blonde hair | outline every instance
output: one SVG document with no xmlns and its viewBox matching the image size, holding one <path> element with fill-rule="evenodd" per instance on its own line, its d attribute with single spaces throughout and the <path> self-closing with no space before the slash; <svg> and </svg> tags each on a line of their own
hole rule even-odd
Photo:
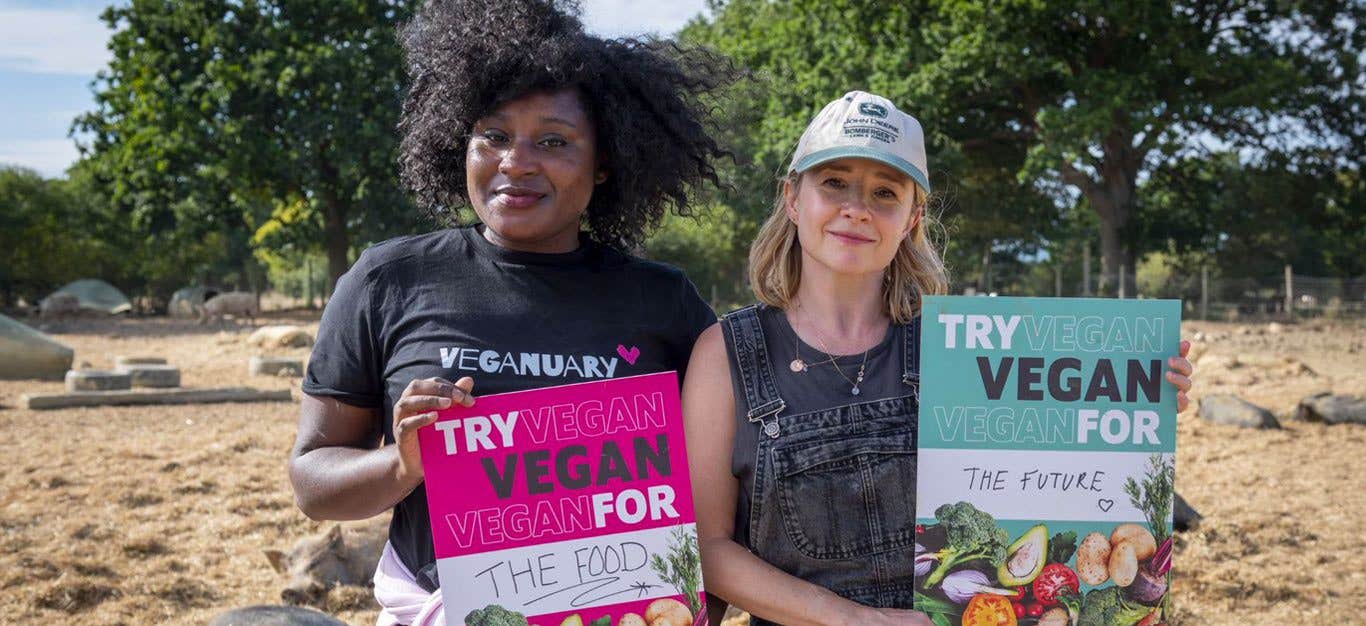
<svg viewBox="0 0 1366 626">
<path fill-rule="evenodd" d="M 916 183 L 912 203 L 924 210 L 921 220 L 911 233 L 903 239 L 886 272 L 882 288 L 886 313 L 897 323 L 908 323 L 919 313 L 922 295 L 939 295 L 947 292 L 948 276 L 936 244 L 929 234 L 931 229 L 942 233 L 937 217 L 928 210 L 929 198 L 925 190 Z M 785 210 L 787 184 L 795 190 L 801 179 L 801 174 L 794 174 L 779 180 L 773 211 L 760 229 L 750 249 L 748 275 L 751 288 L 759 302 L 787 309 L 793 303 L 801 278 L 801 250 L 796 226 L 788 217 Z"/>
</svg>

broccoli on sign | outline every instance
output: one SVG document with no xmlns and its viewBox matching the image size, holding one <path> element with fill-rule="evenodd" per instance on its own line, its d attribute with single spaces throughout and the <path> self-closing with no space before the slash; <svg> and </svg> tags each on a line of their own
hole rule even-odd
<svg viewBox="0 0 1366 626">
<path fill-rule="evenodd" d="M 468 613 L 464 620 L 465 626 L 529 626 L 529 622 L 523 614 L 511 611 L 501 606 L 495 605 L 490 605 L 482 609 L 477 609 Z"/>
<path fill-rule="evenodd" d="M 941 505 L 934 513 L 946 532 L 947 541 L 943 549 L 929 555 L 938 561 L 938 565 L 926 580 L 925 587 L 937 586 L 952 568 L 962 563 L 975 560 L 988 560 L 994 568 L 999 566 L 1005 557 L 1006 548 L 1010 542 L 1008 533 L 997 525 L 996 520 L 989 514 L 978 509 L 968 502 Z"/>
</svg>

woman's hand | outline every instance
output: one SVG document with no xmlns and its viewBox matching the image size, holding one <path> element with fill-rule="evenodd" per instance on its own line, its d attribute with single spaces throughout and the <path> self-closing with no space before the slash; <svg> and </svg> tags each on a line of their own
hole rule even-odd
<svg viewBox="0 0 1366 626">
<path fill-rule="evenodd" d="M 925 613 L 912 610 L 885 608 L 870 608 L 850 623 L 873 626 L 934 626 L 934 624 Z"/>
<path fill-rule="evenodd" d="M 418 429 L 436 422 L 438 410 L 449 408 L 456 403 L 469 408 L 476 402 L 471 394 L 474 383 L 471 377 L 464 377 L 453 383 L 442 378 L 415 379 L 411 381 L 395 404 L 393 410 L 393 433 L 399 452 L 399 465 L 397 477 L 400 483 L 414 488 L 424 479 L 419 444 Z"/>
<path fill-rule="evenodd" d="M 1187 395 L 1192 386 L 1191 377 L 1193 373 L 1193 366 L 1186 358 L 1191 348 L 1191 342 L 1184 340 L 1180 342 L 1179 356 L 1168 358 L 1169 369 L 1165 375 L 1167 381 L 1175 385 L 1178 389 L 1177 399 L 1178 403 L 1178 412 L 1185 411 L 1189 403 Z"/>
</svg>

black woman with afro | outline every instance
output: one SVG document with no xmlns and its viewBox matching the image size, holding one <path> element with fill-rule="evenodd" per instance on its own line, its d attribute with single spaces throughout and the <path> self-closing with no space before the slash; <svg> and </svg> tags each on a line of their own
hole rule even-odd
<svg viewBox="0 0 1366 626">
<path fill-rule="evenodd" d="M 402 181 L 428 213 L 448 228 L 382 242 L 366 250 L 340 281 L 326 308 L 304 382 L 300 425 L 288 468 L 299 508 L 316 520 L 357 520 L 394 509 L 388 539 L 375 579 L 382 624 L 444 624 L 416 431 L 434 422 L 437 410 L 457 404 L 470 406 L 482 395 L 686 368 L 693 342 L 716 318 L 682 271 L 628 254 L 669 211 L 687 215 L 689 193 L 720 182 L 711 162 L 727 154 L 710 135 L 705 98 L 736 81 L 739 73 L 727 60 L 703 49 L 686 49 L 667 41 L 599 38 L 585 33 L 573 4 L 543 0 L 435 0 L 425 4 L 401 31 L 410 83 L 400 124 Z"/>
</svg>

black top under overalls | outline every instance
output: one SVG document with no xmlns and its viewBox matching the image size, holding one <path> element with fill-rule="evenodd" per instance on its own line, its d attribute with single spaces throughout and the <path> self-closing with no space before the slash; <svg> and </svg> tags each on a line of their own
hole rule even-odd
<svg viewBox="0 0 1366 626">
<path fill-rule="evenodd" d="M 912 609 L 916 478 L 920 319 L 905 325 L 893 325 L 882 342 L 868 352 L 867 375 L 858 396 L 850 394 L 850 384 L 827 363 L 796 374 L 787 365 L 799 354 L 808 363 L 825 360 L 825 355 L 800 341 L 780 309 L 755 304 L 724 316 L 722 324 L 737 402 L 737 429 L 731 469 L 741 484 L 736 519 L 736 541 L 779 569 L 867 606 Z M 853 379 L 864 356 L 860 354 L 837 359 L 843 374 Z M 773 624 L 754 617 L 751 624 Z"/>
</svg>

